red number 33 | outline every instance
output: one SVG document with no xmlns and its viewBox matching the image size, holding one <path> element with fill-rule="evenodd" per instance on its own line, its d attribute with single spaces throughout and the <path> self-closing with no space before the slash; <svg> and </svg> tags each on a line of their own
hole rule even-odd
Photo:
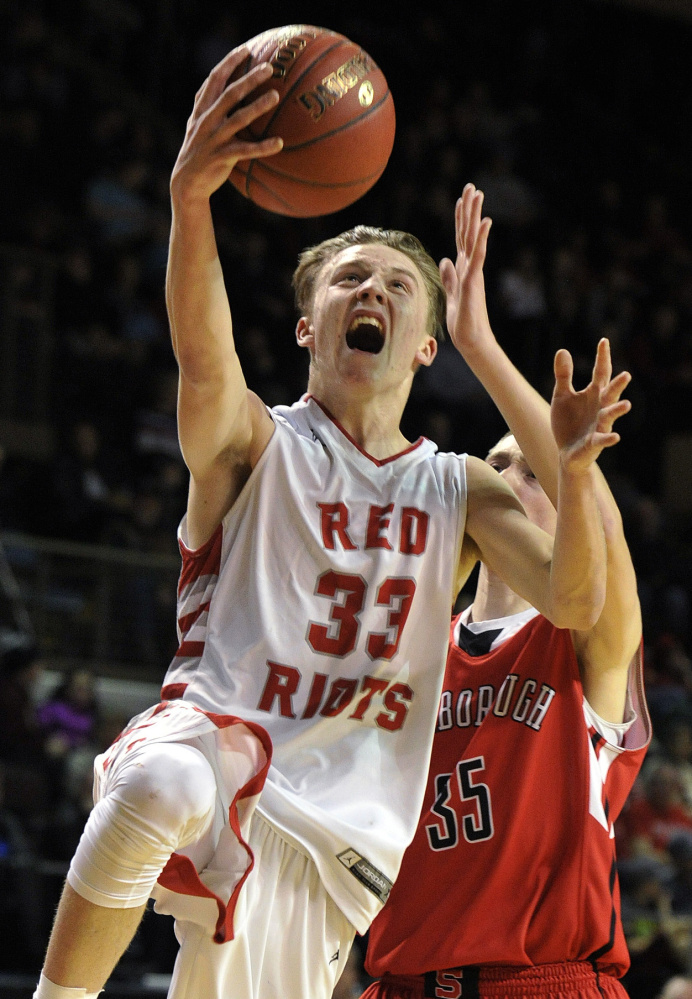
<svg viewBox="0 0 692 999">
<path fill-rule="evenodd" d="M 330 570 L 319 576 L 315 590 L 317 595 L 329 598 L 332 602 L 327 625 L 311 622 L 306 639 L 315 652 L 342 658 L 352 652 L 356 645 L 360 629 L 360 616 L 364 607 L 367 591 L 367 584 L 361 576 L 340 573 Z M 389 608 L 385 632 L 372 632 L 367 635 L 366 648 L 369 658 L 390 660 L 396 655 L 416 589 L 415 579 L 402 577 L 388 577 L 378 588 L 375 601 L 375 605 Z"/>
</svg>

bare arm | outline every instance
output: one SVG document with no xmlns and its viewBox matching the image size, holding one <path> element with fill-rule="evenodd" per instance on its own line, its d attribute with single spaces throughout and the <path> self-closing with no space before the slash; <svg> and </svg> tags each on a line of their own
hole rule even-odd
<svg viewBox="0 0 692 999">
<path fill-rule="evenodd" d="M 171 179 L 172 222 L 166 285 L 166 297 L 173 348 L 179 367 L 178 426 L 181 448 L 191 476 L 188 506 L 188 529 L 191 542 L 195 547 L 207 540 L 236 497 L 271 436 L 273 424 L 261 401 L 248 391 L 235 348 L 230 308 L 214 233 L 210 197 L 224 183 L 238 160 L 270 155 L 281 149 L 280 139 L 270 139 L 257 143 L 238 140 L 237 133 L 276 103 L 277 93 L 271 90 L 244 106 L 240 103 L 271 75 L 271 67 L 264 63 L 226 87 L 227 80 L 247 53 L 239 48 L 219 63 L 199 90 Z"/>
<path fill-rule="evenodd" d="M 449 327 L 454 342 L 499 408 L 532 469 L 553 503 L 557 505 L 558 449 L 550 424 L 550 406 L 516 369 L 494 337 L 487 314 L 482 270 L 491 220 L 481 218 L 482 194 L 468 184 L 456 208 L 458 262 L 442 261 L 441 270 L 450 301 Z M 634 569 L 624 535 L 620 513 L 605 479 L 594 463 L 596 496 L 604 530 L 607 550 L 606 598 L 602 612 L 594 627 L 572 632 L 585 692 L 590 704 L 605 720 L 622 721 L 626 691 L 628 666 L 641 641 L 641 617 Z M 599 392 L 601 412 L 595 432 L 608 434 L 607 443 L 618 441 L 618 434 L 611 434 L 614 421 L 630 409 L 630 402 L 619 397 L 631 378 L 626 371 L 613 378 L 607 341 L 600 342 L 592 382 Z M 567 395 L 567 406 L 574 401 Z M 581 395 L 585 402 L 588 389 Z"/>
<path fill-rule="evenodd" d="M 606 544 L 596 497 L 594 460 L 600 449 L 589 430 L 594 418 L 588 411 L 580 414 L 572 407 L 573 415 L 582 416 L 559 429 L 569 429 L 570 434 L 561 439 L 558 451 L 558 494 L 555 541 L 529 521 L 511 489 L 483 461 L 471 459 L 468 463 L 469 506 L 466 530 L 477 546 L 482 560 L 515 592 L 528 601 L 558 627 L 583 630 L 592 628 L 600 616 L 605 598 L 606 576 Z M 563 352 L 558 354 L 555 363 L 556 380 L 555 397 L 561 400 L 571 391 L 571 369 Z"/>
</svg>

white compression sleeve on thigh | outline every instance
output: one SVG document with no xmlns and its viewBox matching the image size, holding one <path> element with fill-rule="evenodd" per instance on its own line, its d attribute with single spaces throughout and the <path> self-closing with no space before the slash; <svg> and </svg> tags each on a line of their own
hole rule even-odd
<svg viewBox="0 0 692 999">
<path fill-rule="evenodd" d="M 94 904 L 109 908 L 133 908 L 146 902 L 162 870 L 173 852 L 199 838 L 210 826 L 213 820 L 216 800 L 216 783 L 211 766 L 200 751 L 189 745 L 174 743 L 145 745 L 122 768 L 113 787 L 91 812 L 69 870 L 67 880 L 76 892 Z"/>
<path fill-rule="evenodd" d="M 83 988 L 68 988 L 57 985 L 48 979 L 41 973 L 39 982 L 33 995 L 33 999 L 97 999 L 102 990 L 95 992 L 88 992 Z"/>
</svg>

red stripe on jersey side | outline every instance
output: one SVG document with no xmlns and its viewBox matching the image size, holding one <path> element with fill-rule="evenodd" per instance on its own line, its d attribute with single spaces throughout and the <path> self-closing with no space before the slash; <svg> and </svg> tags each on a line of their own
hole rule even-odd
<svg viewBox="0 0 692 999">
<path fill-rule="evenodd" d="M 360 453 L 371 461 L 377 466 L 380 467 L 398 459 L 416 449 L 427 439 L 421 436 L 413 443 L 409 447 L 394 455 L 383 459 L 377 459 L 363 449 L 341 424 L 317 398 L 310 394 L 304 398 L 313 400 L 336 427 Z"/>
<path fill-rule="evenodd" d="M 220 524 L 205 544 L 193 551 L 186 546 L 179 538 L 179 546 L 183 561 L 178 587 L 178 592 L 202 576 L 207 575 L 219 575 L 222 541 L 222 525 Z"/>
<path fill-rule="evenodd" d="M 181 634 L 186 634 L 202 614 L 208 610 L 210 606 L 210 601 L 204 601 L 197 609 L 178 619 L 178 627 Z"/>
<path fill-rule="evenodd" d="M 205 642 L 183 641 L 178 648 L 175 654 L 176 659 L 181 657 L 198 658 L 203 654 L 205 646 Z"/>
<path fill-rule="evenodd" d="M 163 701 L 167 701 L 176 700 L 182 698 L 186 689 L 189 684 L 180 682 L 166 685 L 161 689 L 161 696 Z"/>
</svg>

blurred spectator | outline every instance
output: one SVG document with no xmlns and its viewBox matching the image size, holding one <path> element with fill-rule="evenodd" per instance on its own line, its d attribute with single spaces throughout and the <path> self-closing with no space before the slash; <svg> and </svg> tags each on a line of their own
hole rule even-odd
<svg viewBox="0 0 692 999">
<path fill-rule="evenodd" d="M 46 751 L 52 758 L 64 760 L 75 750 L 94 747 L 99 720 L 99 708 L 95 690 L 95 679 L 91 670 L 77 667 L 70 671 L 48 699 L 37 708 L 37 721 L 43 732 Z"/>
<path fill-rule="evenodd" d="M 666 759 L 674 765 L 676 769 L 682 784 L 685 803 L 688 807 L 692 808 L 692 715 L 683 714 L 678 711 L 661 722 L 659 741 Z"/>
<path fill-rule="evenodd" d="M 647 856 L 665 863 L 668 859 L 667 849 L 672 836 L 681 831 L 692 830 L 692 812 L 685 803 L 683 784 L 676 767 L 668 762 L 660 761 L 654 763 L 643 776 L 630 797 L 616 825 L 616 836 L 618 843 L 618 855 L 623 858 Z"/>
<path fill-rule="evenodd" d="M 44 944 L 43 935 L 45 912 L 39 877 L 36 870 L 36 858 L 29 835 L 18 815 L 7 807 L 5 799 L 6 777 L 6 766 L 0 759 L 0 968 L 17 967 L 27 971 L 33 970 L 41 960 Z"/>
<path fill-rule="evenodd" d="M 666 886 L 670 873 L 666 865 L 647 855 L 619 861 L 618 870 L 622 896 L 621 906 L 623 927 L 631 958 L 631 967 L 622 981 L 631 999 L 650 999 L 670 977 L 683 972 L 686 968 L 692 922 L 689 917 L 672 914 L 670 894 Z"/>
<path fill-rule="evenodd" d="M 645 647 L 644 672 L 648 702 L 654 727 L 657 734 L 663 727 L 667 718 L 681 708 L 692 706 L 692 661 L 686 651 L 681 638 L 669 633 L 665 632 L 656 636 Z"/>
<path fill-rule="evenodd" d="M 45 751 L 43 736 L 38 720 L 35 704 L 36 685 L 42 670 L 37 647 L 30 637 L 5 633 L 0 650 L 0 759 L 5 765 L 5 799 L 9 808 L 28 822 L 40 825 L 48 808 L 50 789 L 48 760 Z"/>
<path fill-rule="evenodd" d="M 53 471 L 53 487 L 56 504 L 56 531 L 60 536 L 85 542 L 97 543 L 102 539 L 112 517 L 128 506 L 129 495 L 122 482 L 116 481 L 117 465 L 112 450 L 104 448 L 102 435 L 97 425 L 92 420 L 82 419 L 74 422 L 69 429 L 67 447 L 59 455 Z"/>
<path fill-rule="evenodd" d="M 674 834 L 669 841 L 668 850 L 673 866 L 673 873 L 668 885 L 671 901 L 671 908 L 674 913 L 687 915 L 692 917 L 692 831 L 685 830 Z"/>
<path fill-rule="evenodd" d="M 692 977 L 688 975 L 675 975 L 667 981 L 655 999 L 692 999 Z"/>
<path fill-rule="evenodd" d="M 144 160 L 129 160 L 115 168 L 108 168 L 89 182 L 86 188 L 86 204 L 88 212 L 96 227 L 97 236 L 104 244 L 118 247 L 132 244 L 149 236 L 153 228 L 155 213 L 145 193 L 150 167 Z"/>
</svg>

